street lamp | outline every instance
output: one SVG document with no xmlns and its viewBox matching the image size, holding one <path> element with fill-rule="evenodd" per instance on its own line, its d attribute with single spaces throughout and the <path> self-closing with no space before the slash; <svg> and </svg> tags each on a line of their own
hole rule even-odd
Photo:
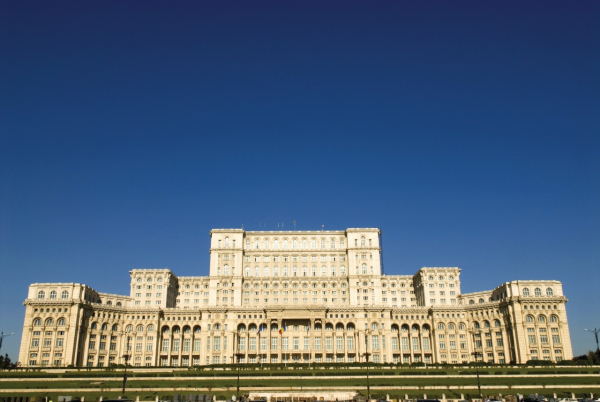
<svg viewBox="0 0 600 402">
<path fill-rule="evenodd" d="M 371 398 L 370 397 L 370 388 L 369 369 L 369 362 L 368 357 L 369 359 L 368 346 L 368 333 L 369 333 L 368 329 L 368 325 L 366 322 L 365 327 L 365 355 L 367 371 L 366 373 L 367 381 L 367 402 L 369 402 Z"/>
<path fill-rule="evenodd" d="M 478 391 L 480 399 L 483 401 L 483 399 L 481 389 L 479 371 L 479 367 L 477 359 L 478 355 L 481 355 L 483 359 L 483 353 L 481 352 L 475 351 L 471 353 L 475 358 L 476 367 L 477 379 Z M 477 334 L 481 335 L 481 331 L 471 330 L 472 331 L 468 331 L 475 337 L 476 333 Z"/>
<path fill-rule="evenodd" d="M 595 328 L 591 330 L 589 329 L 585 329 L 585 331 L 587 331 L 591 332 L 595 335 L 595 339 L 597 346 L 597 351 L 600 350 L 599 346 L 599 342 L 598 335 L 600 333 L 600 329 Z"/>
<path fill-rule="evenodd" d="M 135 332 L 131 332 L 127 331 L 125 353 L 123 356 L 125 360 L 125 366 L 123 380 L 122 394 L 124 398 L 125 397 L 125 393 L 127 378 L 127 370 L 128 360 L 130 355 L 128 354 L 130 351 L 130 343 L 131 335 L 136 335 L 136 333 Z"/>
<path fill-rule="evenodd" d="M 237 358 L 237 388 L 236 393 L 237 401 L 240 401 L 240 390 L 239 392 L 240 386 L 239 387 L 240 377 L 240 358 L 245 355 L 241 353 L 240 354 L 239 347 L 240 339 L 239 328 L 237 332 L 233 334 L 237 335 L 236 344 L 237 353 L 235 355 Z"/>
<path fill-rule="evenodd" d="M 0 332 L 0 350 L 1 348 L 3 339 L 6 337 L 14 335 L 14 333 L 6 334 L 5 334 L 2 332 Z"/>
</svg>

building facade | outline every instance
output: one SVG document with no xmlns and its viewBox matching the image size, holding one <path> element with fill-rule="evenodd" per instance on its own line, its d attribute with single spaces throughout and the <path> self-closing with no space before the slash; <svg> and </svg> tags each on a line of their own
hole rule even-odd
<svg viewBox="0 0 600 402">
<path fill-rule="evenodd" d="M 366 358 L 375 363 L 466 363 L 474 360 L 497 363 L 522 363 L 534 359 L 557 361 L 573 358 L 563 292 L 561 283 L 553 280 L 520 280 L 504 283 L 493 290 L 464 294 L 460 290 L 460 269 L 453 267 L 423 267 L 415 275 L 385 275 L 382 271 L 380 230 L 365 228 L 340 231 L 246 231 L 238 229 L 216 229 L 211 231 L 209 276 L 178 277 L 168 269 L 135 269 L 130 271 L 131 283 L 129 296 L 98 292 L 87 285 L 71 283 L 36 283 L 29 286 L 19 360 L 23 366 L 73 366 L 102 367 L 126 363 L 136 366 L 188 366 L 231 363 L 364 362 Z"/>
</svg>

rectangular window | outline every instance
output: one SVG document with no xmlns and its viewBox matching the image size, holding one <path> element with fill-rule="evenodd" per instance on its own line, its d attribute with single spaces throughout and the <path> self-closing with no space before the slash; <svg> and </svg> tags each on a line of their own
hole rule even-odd
<svg viewBox="0 0 600 402">
<path fill-rule="evenodd" d="M 316 351 L 317 350 L 321 350 L 321 337 L 315 337 L 314 343 Z"/>
<path fill-rule="evenodd" d="M 274 337 L 272 338 L 271 339 L 271 350 L 277 350 L 278 348 L 278 338 Z"/>
<path fill-rule="evenodd" d="M 173 352 L 179 352 L 180 348 L 180 339 L 174 339 L 173 342 Z"/>
<path fill-rule="evenodd" d="M 371 337 L 372 339 L 372 349 L 375 350 L 379 349 L 379 336 L 375 335 Z"/>
<path fill-rule="evenodd" d="M 391 340 L 392 344 L 392 350 L 394 351 L 398 350 L 398 339 L 397 337 L 393 337 Z"/>
<path fill-rule="evenodd" d="M 246 338 L 242 337 L 240 338 L 239 339 L 239 351 L 245 351 L 246 347 Z"/>
<path fill-rule="evenodd" d="M 413 350 L 419 350 L 419 341 L 418 337 L 413 337 L 412 340 Z"/>
<path fill-rule="evenodd" d="M 299 350 L 299 337 L 293 337 L 293 349 L 295 350 Z"/>
<path fill-rule="evenodd" d="M 560 339 L 559 335 L 552 335 L 553 343 L 556 344 L 560 344 Z"/>
<path fill-rule="evenodd" d="M 194 339 L 194 343 L 193 350 L 195 352 L 199 352 L 201 348 L 201 346 L 200 339 Z"/>
<path fill-rule="evenodd" d="M 267 349 L 267 338 L 265 337 L 261 337 L 260 340 L 260 350 L 262 351 L 266 351 Z"/>
<path fill-rule="evenodd" d="M 168 352 L 169 350 L 169 339 L 163 339 L 163 344 L 162 351 L 164 352 Z"/>
<path fill-rule="evenodd" d="M 213 337 L 213 350 L 215 351 L 219 351 L 220 349 L 221 337 L 215 336 L 217 337 Z"/>
<path fill-rule="evenodd" d="M 249 350 L 251 351 L 255 351 L 256 349 L 256 337 L 251 337 L 249 342 Z"/>
<path fill-rule="evenodd" d="M 354 350 L 354 337 L 347 337 L 347 349 L 350 351 Z"/>
<path fill-rule="evenodd" d="M 343 337 L 341 336 L 337 336 L 336 339 L 336 349 L 341 351 L 342 349 L 343 351 Z"/>
<path fill-rule="evenodd" d="M 401 338 L 402 348 L 403 351 L 408 351 L 408 338 L 403 338 L 405 337 Z"/>
<path fill-rule="evenodd" d="M 310 348 L 310 338 L 308 337 L 304 337 L 304 350 L 309 350 Z"/>
<path fill-rule="evenodd" d="M 289 347 L 288 343 L 289 339 L 288 337 L 284 337 L 283 339 L 282 337 L 282 350 L 288 350 L 288 345 Z"/>
<path fill-rule="evenodd" d="M 326 337 L 326 350 L 332 350 L 332 337 Z"/>
</svg>

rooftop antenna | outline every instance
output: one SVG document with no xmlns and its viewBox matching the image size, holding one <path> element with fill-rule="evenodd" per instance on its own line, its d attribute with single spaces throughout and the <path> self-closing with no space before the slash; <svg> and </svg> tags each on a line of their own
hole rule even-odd
<svg viewBox="0 0 600 402">
<path fill-rule="evenodd" d="M 241 228 L 242 228 L 243 231 L 244 227 L 244 225 L 243 223 Z"/>
<path fill-rule="evenodd" d="M 323 231 L 324 225 L 321 225 L 321 231 Z"/>
<path fill-rule="evenodd" d="M 296 220 L 294 220 L 293 222 L 294 228 L 294 232 L 296 229 Z"/>
</svg>

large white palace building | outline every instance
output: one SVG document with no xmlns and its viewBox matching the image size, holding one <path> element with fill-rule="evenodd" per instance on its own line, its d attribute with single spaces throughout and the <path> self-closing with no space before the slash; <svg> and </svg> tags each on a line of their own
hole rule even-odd
<svg viewBox="0 0 600 402">
<path fill-rule="evenodd" d="M 98 292 L 87 285 L 72 283 L 36 283 L 29 286 L 19 360 L 23 366 L 76 366 L 99 367 L 126 363 L 136 366 L 184 366 L 237 363 L 356 362 L 368 360 L 375 363 L 440 363 L 459 364 L 475 360 L 498 363 L 522 363 L 534 359 L 557 361 L 573 358 L 562 284 L 552 280 L 520 280 L 504 283 L 493 290 L 461 294 L 459 268 L 423 267 L 415 275 L 386 275 L 382 273 L 380 230 L 363 228 L 340 231 L 246 231 L 239 229 L 216 229 L 211 231 L 210 276 L 178 277 L 168 269 L 135 269 L 130 271 L 131 285 L 129 296 Z"/>
</svg>

